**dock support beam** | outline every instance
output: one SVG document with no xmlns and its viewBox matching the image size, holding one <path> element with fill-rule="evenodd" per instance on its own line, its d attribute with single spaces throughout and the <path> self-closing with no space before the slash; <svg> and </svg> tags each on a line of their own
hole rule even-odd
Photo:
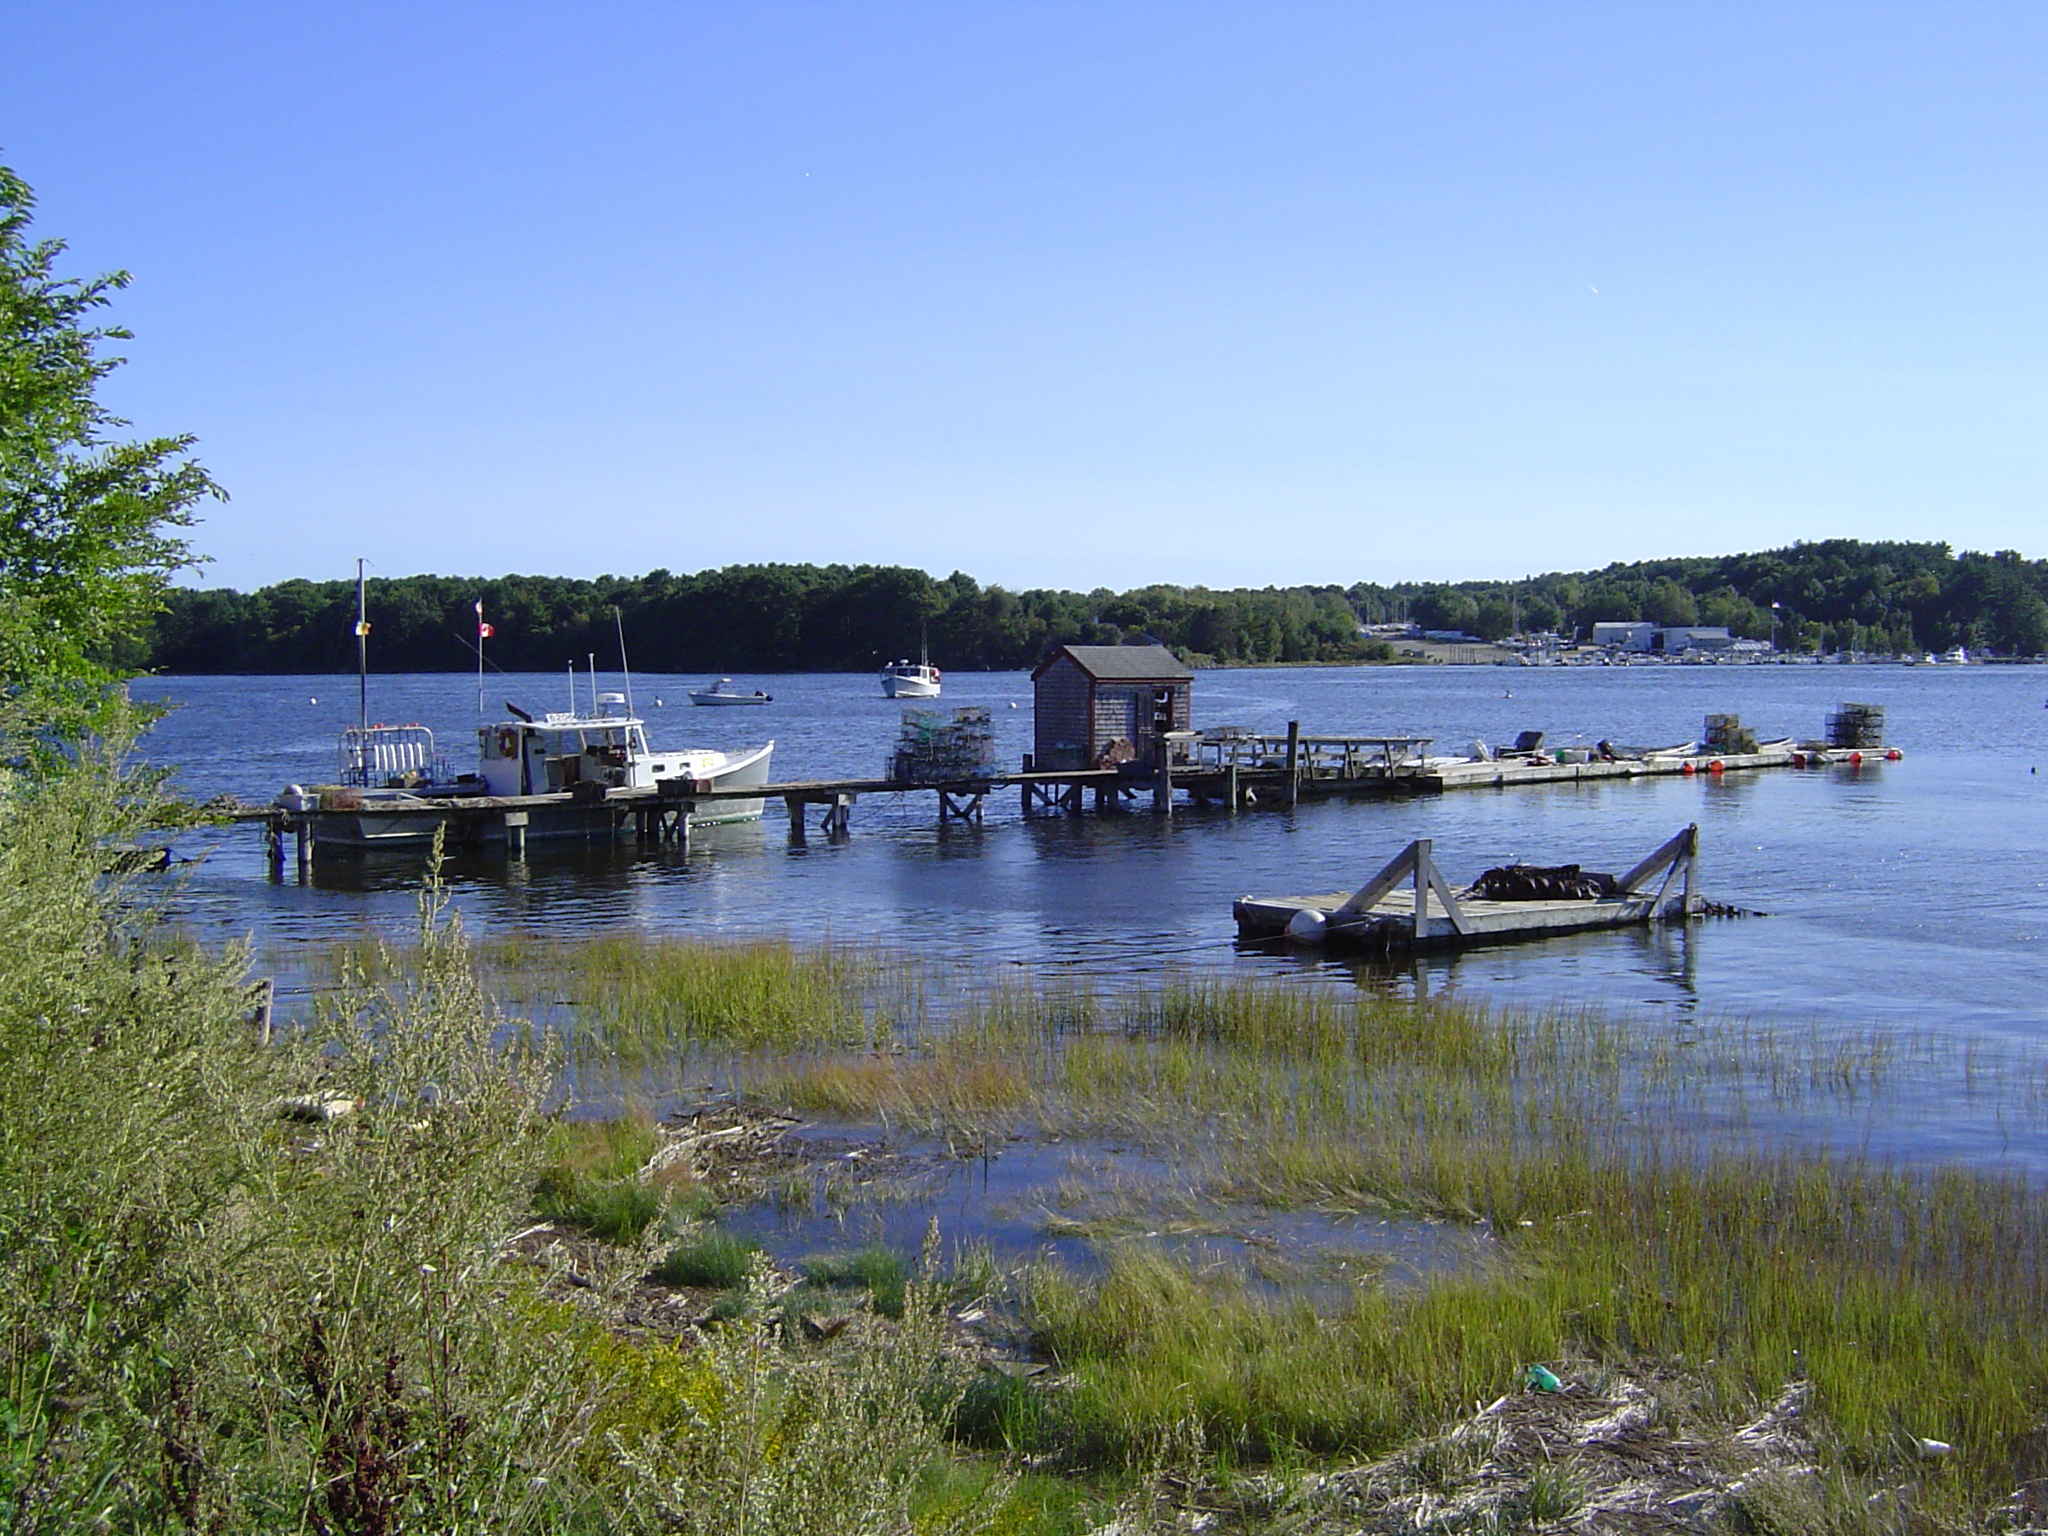
<svg viewBox="0 0 2048 1536">
<path fill-rule="evenodd" d="M 1289 721 L 1287 727 L 1285 766 L 1288 782 L 1288 803 L 1291 808 L 1299 802 L 1299 749 L 1300 727 L 1298 721 Z"/>
<path fill-rule="evenodd" d="M 857 797 L 853 794 L 841 792 L 828 795 L 784 795 L 788 813 L 791 843 L 800 844 L 805 841 L 807 806 L 815 804 L 825 807 L 825 813 L 821 819 L 820 828 L 833 841 L 844 840 L 850 833 L 850 811 Z"/>
<path fill-rule="evenodd" d="M 510 857 L 523 861 L 526 856 L 526 842 L 529 814 L 521 809 L 504 812 L 503 820 Z"/>
<path fill-rule="evenodd" d="M 981 825 L 985 792 L 977 790 L 954 790 L 939 788 L 938 793 L 941 826 L 952 820 Z"/>
<path fill-rule="evenodd" d="M 310 872 L 314 858 L 314 834 L 311 820 L 302 816 L 296 822 L 296 845 L 298 870 L 302 879 Z"/>
</svg>

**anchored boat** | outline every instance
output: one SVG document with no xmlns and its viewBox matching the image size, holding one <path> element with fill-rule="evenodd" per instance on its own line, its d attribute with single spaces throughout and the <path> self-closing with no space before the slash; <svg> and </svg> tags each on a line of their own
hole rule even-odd
<svg viewBox="0 0 2048 1536">
<path fill-rule="evenodd" d="M 937 698 L 942 690 L 942 672 L 931 664 L 921 645 L 920 658 L 914 662 L 905 659 L 890 662 L 881 669 L 880 681 L 884 697 L 916 699 Z"/>
<path fill-rule="evenodd" d="M 763 705 L 772 702 L 772 695 L 760 690 L 742 691 L 733 686 L 733 679 L 722 677 L 702 688 L 687 691 L 692 705 L 705 706 L 740 706 Z"/>
</svg>

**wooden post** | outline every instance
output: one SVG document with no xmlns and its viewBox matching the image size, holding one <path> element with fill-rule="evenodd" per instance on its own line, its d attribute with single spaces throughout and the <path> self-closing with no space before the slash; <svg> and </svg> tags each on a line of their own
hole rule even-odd
<svg viewBox="0 0 2048 1536">
<path fill-rule="evenodd" d="M 1412 921 L 1413 942 L 1419 947 L 1425 941 L 1427 920 L 1427 901 L 1433 869 L 1431 852 L 1433 839 L 1416 839 L 1412 846 L 1414 854 L 1414 871 L 1413 875 L 1414 909 Z"/>
<path fill-rule="evenodd" d="M 285 860 L 283 841 L 283 824 L 274 818 L 268 825 L 266 835 L 269 867 L 272 879 L 282 880 Z"/>
<path fill-rule="evenodd" d="M 1227 800 L 1230 812 L 1234 814 L 1240 810 L 1240 802 L 1237 763 L 1234 754 L 1226 770 Z"/>
<path fill-rule="evenodd" d="M 529 813 L 523 810 L 508 810 L 502 815 L 510 856 L 518 861 L 526 858 L 526 841 Z"/>
<path fill-rule="evenodd" d="M 806 818 L 805 803 L 798 795 L 786 795 L 784 798 L 788 816 L 790 840 L 792 844 L 804 844 L 806 836 Z"/>
<path fill-rule="evenodd" d="M 1287 727 L 1285 765 L 1288 778 L 1288 802 L 1291 808 L 1298 803 L 1299 790 L 1298 759 L 1300 726 L 1298 721 L 1289 721 Z"/>
<path fill-rule="evenodd" d="M 297 846 L 297 862 L 299 871 L 302 878 L 311 870 L 314 857 L 314 838 L 312 821 L 303 815 L 296 820 Z"/>
<path fill-rule="evenodd" d="M 272 1021 L 275 993 L 275 978 L 265 978 L 256 983 L 251 1019 L 256 1029 L 260 1043 L 268 1046 L 272 1040 Z"/>
</svg>

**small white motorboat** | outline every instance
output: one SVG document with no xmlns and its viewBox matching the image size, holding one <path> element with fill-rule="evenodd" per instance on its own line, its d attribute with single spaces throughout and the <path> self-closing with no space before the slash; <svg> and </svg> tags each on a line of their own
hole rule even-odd
<svg viewBox="0 0 2048 1536">
<path fill-rule="evenodd" d="M 772 695 L 757 689 L 750 692 L 743 692 L 733 686 L 733 679 L 722 677 L 700 689 L 687 690 L 692 705 L 715 706 L 763 705 L 772 702 Z"/>
<path fill-rule="evenodd" d="M 918 661 L 900 660 L 889 663 L 881 670 L 880 680 L 884 696 L 890 698 L 937 698 L 942 690 L 942 672 L 922 657 Z"/>
</svg>

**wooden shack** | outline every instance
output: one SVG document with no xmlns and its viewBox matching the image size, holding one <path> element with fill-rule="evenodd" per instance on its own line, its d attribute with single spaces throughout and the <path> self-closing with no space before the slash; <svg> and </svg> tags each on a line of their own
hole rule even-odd
<svg viewBox="0 0 2048 1536">
<path fill-rule="evenodd" d="M 1133 773 L 1157 768 L 1164 733 L 1191 729 L 1191 670 L 1160 645 L 1063 645 L 1053 652 L 1034 670 L 1034 768 L 1043 773 L 1130 765 Z"/>
</svg>

